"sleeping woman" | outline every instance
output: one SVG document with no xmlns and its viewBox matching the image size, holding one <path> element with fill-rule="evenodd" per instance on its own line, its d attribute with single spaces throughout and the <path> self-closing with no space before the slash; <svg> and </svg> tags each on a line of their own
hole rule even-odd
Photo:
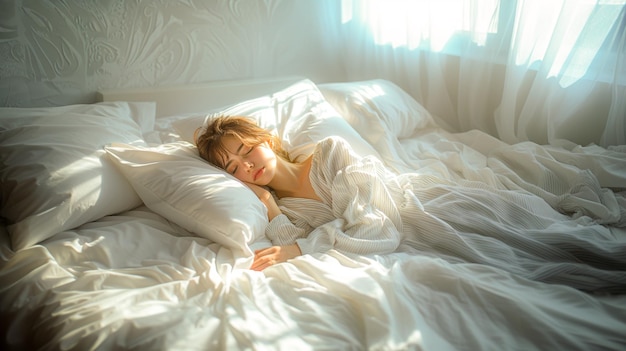
<svg viewBox="0 0 626 351">
<path fill-rule="evenodd" d="M 377 158 L 357 156 L 346 141 L 338 137 L 329 137 L 318 142 L 312 154 L 301 160 L 292 160 L 277 136 L 257 125 L 253 119 L 233 116 L 214 118 L 196 134 L 196 143 L 201 157 L 231 174 L 252 189 L 267 208 L 269 223 L 265 233 L 275 246 L 256 251 L 251 269 L 261 270 L 304 254 L 322 253 L 332 249 L 346 253 L 369 255 L 405 252 L 436 256 L 451 262 L 487 264 L 530 279 L 566 285 L 589 291 L 626 292 L 626 218 L 622 204 L 617 210 L 623 214 L 610 225 L 600 224 L 588 216 L 575 217 L 558 211 L 537 195 L 522 191 L 497 189 L 485 183 L 473 181 L 454 182 L 434 176 L 415 173 L 394 174 Z"/>
</svg>

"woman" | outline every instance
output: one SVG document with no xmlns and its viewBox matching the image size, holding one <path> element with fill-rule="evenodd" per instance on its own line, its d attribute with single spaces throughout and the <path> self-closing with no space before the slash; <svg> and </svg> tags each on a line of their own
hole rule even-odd
<svg viewBox="0 0 626 351">
<path fill-rule="evenodd" d="M 399 251 L 433 255 L 454 262 L 489 264 L 532 279 L 567 284 L 585 290 L 626 290 L 626 242 L 607 234 L 607 227 L 582 220 L 578 221 L 556 211 L 540 198 L 530 193 L 497 189 L 480 182 L 465 181 L 454 183 L 446 179 L 414 173 L 397 175 L 391 172 L 375 157 L 359 157 L 342 138 L 330 137 L 318 142 L 311 156 L 296 162 L 284 151 L 278 138 L 246 117 L 219 117 L 211 120 L 195 141 L 201 157 L 231 174 L 249 186 L 267 207 L 269 223 L 265 233 L 275 246 L 257 251 L 251 269 L 260 270 L 303 254 L 327 251 L 331 249 L 358 254 L 384 254 Z M 591 247 L 586 241 L 578 239 L 589 235 L 605 238 L 608 244 Z"/>
<path fill-rule="evenodd" d="M 393 252 L 399 246 L 401 233 L 395 225 L 401 226 L 401 222 L 396 214 L 396 224 L 383 212 L 368 213 L 369 218 L 361 218 L 350 224 L 343 213 L 347 206 L 337 204 L 355 198 L 344 194 L 331 194 L 333 178 L 340 170 L 352 164 L 357 163 L 359 159 L 341 138 L 329 138 L 321 141 L 313 154 L 300 162 L 294 162 L 282 147 L 279 138 L 255 124 L 253 120 L 245 117 L 219 117 L 212 120 L 196 141 L 201 157 L 231 174 L 249 186 L 266 206 L 270 223 L 265 233 L 276 246 L 256 252 L 252 269 L 261 270 L 273 264 L 285 261 L 305 253 L 321 252 L 334 248 L 349 252 L 364 254 Z M 283 214 L 274 197 L 265 187 L 269 187 L 284 204 L 290 216 Z M 376 202 L 365 201 L 368 207 Z M 370 187 L 365 182 L 363 187 Z"/>
</svg>

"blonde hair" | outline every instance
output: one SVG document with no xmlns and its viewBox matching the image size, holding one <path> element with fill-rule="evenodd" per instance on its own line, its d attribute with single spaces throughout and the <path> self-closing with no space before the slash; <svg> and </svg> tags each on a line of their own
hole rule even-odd
<svg viewBox="0 0 626 351">
<path fill-rule="evenodd" d="M 288 153 L 282 148 L 281 139 L 266 129 L 259 127 L 256 121 L 248 117 L 240 116 L 220 116 L 210 119 L 206 126 L 199 128 L 194 135 L 195 142 L 200 156 L 208 162 L 223 169 L 223 160 L 227 158 L 228 152 L 224 145 L 223 140 L 224 136 L 234 136 L 243 143 L 246 147 L 254 147 L 267 142 L 276 155 L 292 163 Z"/>
</svg>

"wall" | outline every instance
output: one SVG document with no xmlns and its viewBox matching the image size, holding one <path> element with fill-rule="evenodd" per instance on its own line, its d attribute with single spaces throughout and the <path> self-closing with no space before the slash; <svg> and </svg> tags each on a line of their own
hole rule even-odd
<svg viewBox="0 0 626 351">
<path fill-rule="evenodd" d="M 339 22 L 338 0 L 188 0 L 184 1 L 144 0 L 0 0 L 0 106 L 44 106 L 94 102 L 96 90 L 178 84 L 217 80 L 264 77 L 282 75 L 302 75 L 319 82 L 343 80 L 344 75 L 336 50 L 339 45 L 333 29 Z"/>
</svg>

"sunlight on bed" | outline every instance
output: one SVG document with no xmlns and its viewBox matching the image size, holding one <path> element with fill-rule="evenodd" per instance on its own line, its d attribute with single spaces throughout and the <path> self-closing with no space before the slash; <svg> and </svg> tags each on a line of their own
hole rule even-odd
<svg viewBox="0 0 626 351">
<path fill-rule="evenodd" d="M 377 97 L 380 97 L 385 95 L 385 93 L 383 89 L 380 85 L 374 84 L 373 85 L 365 87 L 361 90 L 361 92 L 362 96 L 366 99 L 373 99 Z"/>
<path fill-rule="evenodd" d="M 99 245 L 105 240 L 105 236 L 98 236 L 98 237 L 90 241 L 75 239 L 70 241 L 70 240 L 63 242 L 63 246 L 68 248 L 72 248 L 76 253 L 82 253 L 86 250 L 90 249 Z"/>
</svg>

